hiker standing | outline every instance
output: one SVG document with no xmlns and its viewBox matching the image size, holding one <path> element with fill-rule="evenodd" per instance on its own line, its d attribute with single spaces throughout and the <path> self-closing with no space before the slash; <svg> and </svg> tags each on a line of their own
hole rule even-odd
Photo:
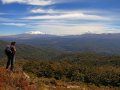
<svg viewBox="0 0 120 90">
<path fill-rule="evenodd" d="M 8 61 L 7 62 L 6 69 L 8 69 L 11 63 L 11 65 L 10 70 L 13 71 L 14 67 L 14 62 L 16 50 L 15 44 L 17 43 L 15 42 L 11 42 L 11 45 L 7 46 L 5 50 L 6 56 L 7 54 Z"/>
</svg>

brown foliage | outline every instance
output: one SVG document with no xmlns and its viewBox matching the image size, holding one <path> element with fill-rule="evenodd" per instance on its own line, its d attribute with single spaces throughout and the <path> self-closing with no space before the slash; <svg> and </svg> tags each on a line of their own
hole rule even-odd
<svg viewBox="0 0 120 90">
<path fill-rule="evenodd" d="M 29 85 L 30 80 L 28 79 L 30 78 L 26 77 L 25 73 L 21 70 L 23 69 L 18 68 L 13 72 L 12 72 L 9 70 L 7 70 L 3 67 L 1 67 L 0 70 L 0 90 L 18 90 L 18 89 L 22 90 L 20 89 L 25 90 L 36 90 L 35 87 L 34 87 L 31 85 Z"/>
</svg>

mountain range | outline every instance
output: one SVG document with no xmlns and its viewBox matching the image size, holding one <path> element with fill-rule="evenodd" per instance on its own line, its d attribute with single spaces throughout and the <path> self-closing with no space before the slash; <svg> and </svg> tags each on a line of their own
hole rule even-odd
<svg viewBox="0 0 120 90">
<path fill-rule="evenodd" d="M 77 35 L 61 36 L 45 34 L 32 34 L 27 33 L 23 34 L 7 36 L 2 36 L 1 35 L 0 40 L 9 41 L 15 41 L 20 44 L 31 45 L 31 46 L 39 48 L 39 47 L 44 48 L 51 49 L 52 51 L 52 49 L 60 51 L 71 52 L 93 52 L 98 53 L 115 54 L 120 54 L 120 33 L 106 34 L 89 34 Z"/>
</svg>

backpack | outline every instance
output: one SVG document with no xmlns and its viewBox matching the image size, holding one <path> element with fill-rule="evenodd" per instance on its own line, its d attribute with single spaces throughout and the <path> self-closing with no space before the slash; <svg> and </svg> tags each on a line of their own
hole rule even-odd
<svg viewBox="0 0 120 90">
<path fill-rule="evenodd" d="M 8 55 L 12 54 L 12 50 L 11 50 L 10 46 L 7 46 L 4 51 L 5 51 L 5 54 Z"/>
</svg>

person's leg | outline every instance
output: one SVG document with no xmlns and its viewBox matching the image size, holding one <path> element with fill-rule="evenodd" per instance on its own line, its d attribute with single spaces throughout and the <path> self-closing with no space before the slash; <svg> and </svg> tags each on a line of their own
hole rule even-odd
<svg viewBox="0 0 120 90">
<path fill-rule="evenodd" d="M 12 55 L 11 62 L 11 66 L 10 70 L 13 71 L 14 67 L 14 55 Z"/>
<path fill-rule="evenodd" d="M 6 65 L 6 69 L 8 69 L 10 64 L 11 58 L 9 54 L 7 57 L 8 60 Z"/>
</svg>

